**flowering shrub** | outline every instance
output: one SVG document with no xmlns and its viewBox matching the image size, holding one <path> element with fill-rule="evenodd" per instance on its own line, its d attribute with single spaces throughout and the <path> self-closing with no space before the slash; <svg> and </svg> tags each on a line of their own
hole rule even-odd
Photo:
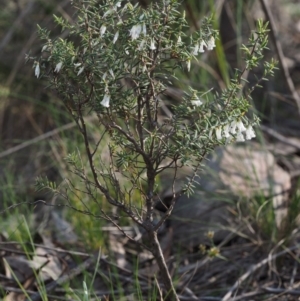
<svg viewBox="0 0 300 301">
<path fill-rule="evenodd" d="M 39 35 L 45 42 L 42 48 L 42 56 L 34 62 L 35 73 L 36 77 L 46 76 L 54 89 L 58 92 L 67 109 L 74 118 L 83 137 L 85 143 L 92 179 L 88 179 L 84 170 L 78 167 L 78 160 L 74 154 L 67 159 L 84 182 L 91 199 L 96 199 L 91 184 L 98 193 L 102 193 L 109 203 L 119 208 L 148 232 L 152 245 L 150 250 L 158 261 L 165 287 L 173 300 L 178 298 L 162 256 L 156 232 L 172 211 L 176 199 L 175 184 L 177 169 L 190 163 L 194 168 L 194 176 L 190 178 L 184 190 L 187 194 L 193 191 L 192 183 L 205 155 L 219 145 L 252 139 L 256 136 L 253 127 L 259 122 L 255 116 L 247 117 L 250 95 L 253 88 L 243 92 L 242 77 L 245 71 L 257 67 L 263 56 L 262 52 L 267 46 L 267 26 L 258 21 L 257 31 L 252 34 L 248 45 L 244 45 L 245 67 L 241 70 L 237 70 L 229 86 L 220 94 L 202 93 L 189 87 L 180 103 L 173 103 L 170 108 L 172 115 L 159 119 L 167 87 L 175 80 L 175 73 L 178 68 L 186 68 L 189 72 L 193 63 L 204 51 L 211 51 L 216 47 L 217 31 L 211 27 L 211 18 L 204 19 L 200 29 L 190 36 L 186 34 L 188 27 L 184 13 L 179 12 L 180 7 L 179 0 L 154 2 L 145 10 L 127 1 L 104 0 L 101 4 L 94 0 L 83 1 L 77 0 L 73 3 L 77 11 L 77 22 L 73 25 L 59 17 L 55 17 L 56 23 L 69 33 L 68 38 L 51 39 L 49 31 L 39 28 Z M 97 168 L 94 163 L 95 154 L 98 150 L 97 145 L 92 148 L 84 118 L 87 113 L 96 113 L 101 126 L 102 138 L 106 135 L 110 137 L 109 147 L 110 161 L 101 163 L 106 172 Z M 173 199 L 170 207 L 158 223 L 153 222 L 154 205 L 157 196 L 156 185 L 157 176 L 166 169 L 174 170 Z M 268 75 L 273 73 L 275 62 L 264 62 L 264 73 L 255 86 Z M 144 208 L 137 208 L 131 203 L 132 196 L 137 191 L 144 202 Z M 131 184 L 130 188 L 122 187 L 114 171 L 121 173 Z M 39 189 L 49 186 L 50 182 L 38 180 L 37 185 Z M 116 222 L 100 208 L 104 218 Z"/>
</svg>

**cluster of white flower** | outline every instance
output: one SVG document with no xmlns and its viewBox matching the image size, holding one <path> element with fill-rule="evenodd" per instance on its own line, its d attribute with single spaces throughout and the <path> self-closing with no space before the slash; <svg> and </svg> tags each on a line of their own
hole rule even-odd
<svg viewBox="0 0 300 301">
<path fill-rule="evenodd" d="M 139 38 L 140 35 L 142 32 L 145 37 L 147 33 L 147 32 L 145 23 L 141 23 L 143 24 L 138 24 L 133 26 L 130 31 L 130 35 L 133 41 L 134 40 L 136 39 Z"/>
<path fill-rule="evenodd" d="M 233 136 L 231 135 L 235 135 L 237 143 L 238 142 L 242 142 L 246 140 L 250 140 L 256 136 L 252 126 L 250 125 L 246 128 L 241 120 L 235 120 L 237 121 L 233 121 L 229 124 L 223 125 L 225 126 L 220 126 L 215 129 L 216 138 L 221 141 L 223 138 L 227 138 L 229 142 Z"/>
<path fill-rule="evenodd" d="M 80 67 L 77 73 L 77 77 L 78 76 L 84 71 L 84 66 L 80 66 L 83 64 L 79 63 L 75 63 L 74 65 L 76 70 L 77 67 Z"/>
<path fill-rule="evenodd" d="M 209 50 L 214 50 L 212 49 L 216 47 L 215 40 L 215 39 L 212 35 L 206 44 L 206 42 L 202 40 L 194 46 L 193 51 L 192 50 L 193 55 L 198 55 L 199 53 L 203 53 L 205 52 L 204 47 L 206 47 L 208 51 Z"/>
<path fill-rule="evenodd" d="M 204 47 L 206 47 L 208 51 L 209 50 L 214 50 L 212 49 L 216 47 L 215 40 L 215 39 L 212 35 L 207 42 L 207 43 L 203 40 L 199 41 L 193 48 L 192 50 L 192 54 L 196 56 L 200 53 L 204 53 L 205 52 Z M 190 67 L 191 63 L 190 59 L 188 60 L 187 61 L 187 67 L 188 71 L 190 71 Z"/>
<path fill-rule="evenodd" d="M 104 13 L 103 18 L 105 18 L 110 15 L 116 11 L 117 11 L 117 8 L 120 7 L 121 7 L 121 2 L 117 2 L 117 4 L 111 9 L 109 9 Z"/>
<path fill-rule="evenodd" d="M 191 103 L 192 105 L 197 107 L 202 105 L 203 103 L 198 97 L 195 93 L 194 93 L 192 97 Z"/>
<path fill-rule="evenodd" d="M 109 9 L 104 13 L 103 18 L 104 19 L 108 16 L 117 11 L 118 7 L 121 7 L 121 2 L 119 1 L 113 8 Z M 105 33 L 107 28 L 106 25 L 103 24 L 100 29 L 100 35 L 102 38 Z M 117 40 L 119 36 L 119 31 L 117 31 L 114 36 L 113 41 L 113 43 L 114 45 Z"/>
<path fill-rule="evenodd" d="M 194 46 L 196 47 L 194 47 L 192 52 L 194 56 L 195 55 L 198 55 L 200 53 L 204 53 L 204 46 L 208 46 L 207 45 L 203 40 L 201 41 Z"/>
</svg>

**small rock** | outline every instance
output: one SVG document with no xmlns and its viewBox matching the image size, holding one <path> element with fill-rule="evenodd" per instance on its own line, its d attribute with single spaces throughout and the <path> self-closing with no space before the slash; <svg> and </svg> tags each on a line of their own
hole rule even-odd
<svg viewBox="0 0 300 301">
<path fill-rule="evenodd" d="M 277 228 L 279 227 L 287 213 L 287 208 L 286 204 L 288 195 L 287 191 L 291 188 L 291 180 L 289 174 L 276 164 L 274 156 L 270 152 L 252 144 L 248 146 L 230 146 L 219 148 L 212 154 L 205 163 L 205 168 L 199 175 L 194 195 L 189 198 L 184 194 L 178 199 L 172 214 L 170 223 L 174 231 L 174 240 L 188 247 L 192 247 L 209 242 L 206 236 L 207 231 L 215 231 L 214 240 L 215 243 L 222 241 L 230 233 L 226 228 L 230 223 L 230 216 L 228 208 L 237 198 L 244 197 L 250 199 L 258 195 L 272 198 L 275 212 Z M 184 170 L 184 174 L 187 175 L 187 170 Z"/>
</svg>

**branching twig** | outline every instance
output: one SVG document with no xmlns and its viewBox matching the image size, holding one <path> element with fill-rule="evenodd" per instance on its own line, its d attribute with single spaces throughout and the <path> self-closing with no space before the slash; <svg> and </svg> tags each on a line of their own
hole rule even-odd
<svg viewBox="0 0 300 301">
<path fill-rule="evenodd" d="M 267 133 L 278 140 L 286 144 L 287 145 L 294 147 L 298 150 L 300 150 L 300 143 L 297 141 L 292 140 L 282 135 L 276 131 L 275 130 L 263 125 L 261 125 L 261 129 L 265 132 Z"/>
<path fill-rule="evenodd" d="M 272 255 L 270 259 L 270 257 L 268 257 L 256 264 L 250 267 L 247 272 L 240 277 L 238 279 L 235 283 L 226 294 L 222 299 L 222 301 L 230 301 L 233 293 L 241 284 L 243 282 L 252 274 L 258 270 L 260 268 L 266 264 L 271 260 L 273 260 L 289 252 L 299 248 L 299 245 L 296 245 L 294 246 L 276 254 Z"/>
</svg>

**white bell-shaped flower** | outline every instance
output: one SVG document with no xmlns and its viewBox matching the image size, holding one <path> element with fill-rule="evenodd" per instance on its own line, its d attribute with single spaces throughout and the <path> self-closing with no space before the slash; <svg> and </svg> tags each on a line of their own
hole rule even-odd
<svg viewBox="0 0 300 301">
<path fill-rule="evenodd" d="M 246 138 L 247 140 L 251 140 L 251 139 L 256 137 L 256 135 L 254 131 L 252 126 L 250 125 L 249 125 L 246 130 L 246 134 L 245 132 Z"/>
<path fill-rule="evenodd" d="M 191 66 L 191 61 L 189 58 L 186 63 L 187 63 L 187 69 L 189 73 Z"/>
<path fill-rule="evenodd" d="M 130 35 L 132 39 L 133 40 L 137 39 L 140 35 L 142 31 L 142 25 L 140 24 L 136 24 L 138 25 L 135 25 L 131 28 L 130 33 Z"/>
<path fill-rule="evenodd" d="M 84 70 L 84 66 L 80 68 L 77 74 L 78 77 Z"/>
<path fill-rule="evenodd" d="M 114 73 L 112 69 L 110 69 L 109 72 L 113 79 L 115 79 L 115 77 Z"/>
<path fill-rule="evenodd" d="M 110 96 L 109 94 L 105 94 L 103 99 L 100 104 L 105 107 L 107 108 L 111 105 L 109 103 L 110 101 Z"/>
<path fill-rule="evenodd" d="M 216 47 L 215 40 L 213 36 L 210 36 L 212 37 L 208 40 L 207 45 L 207 50 L 214 50 L 212 49 Z"/>
<path fill-rule="evenodd" d="M 206 43 L 202 40 L 199 44 L 199 48 L 198 52 L 200 53 L 204 53 L 205 51 L 204 50 L 204 46 L 207 47 Z"/>
<path fill-rule="evenodd" d="M 223 135 L 225 138 L 229 138 L 230 136 L 230 126 L 231 125 L 227 124 L 223 127 Z"/>
<path fill-rule="evenodd" d="M 40 75 L 40 67 L 39 62 L 36 62 L 35 71 L 35 75 L 38 79 Z"/>
<path fill-rule="evenodd" d="M 192 105 L 197 106 L 201 106 L 203 104 L 201 100 L 197 99 L 199 100 L 193 100 L 191 101 Z"/>
<path fill-rule="evenodd" d="M 100 35 L 102 38 L 105 32 L 107 27 L 103 24 L 100 29 Z"/>
<path fill-rule="evenodd" d="M 245 140 L 245 139 L 242 133 L 240 132 L 238 132 L 236 137 L 236 141 L 239 142 L 244 142 Z"/>
<path fill-rule="evenodd" d="M 199 44 L 197 43 L 193 49 L 192 54 L 196 56 L 197 54 L 198 56 L 199 48 Z"/>
<path fill-rule="evenodd" d="M 152 39 L 150 45 L 150 50 L 155 50 L 156 48 L 154 39 Z"/>
<path fill-rule="evenodd" d="M 216 136 L 218 140 L 222 140 L 222 128 L 221 127 L 217 127 L 216 130 Z"/>
<path fill-rule="evenodd" d="M 194 106 L 201 106 L 203 103 L 199 98 L 195 92 L 194 92 L 191 98 L 191 104 Z"/>
<path fill-rule="evenodd" d="M 246 130 L 246 129 L 242 121 L 240 120 L 238 120 L 236 124 L 236 126 L 239 132 L 245 132 Z"/>
<path fill-rule="evenodd" d="M 56 66 L 54 70 L 54 72 L 58 72 L 57 73 L 61 70 L 63 63 L 61 62 L 59 62 Z"/>
<path fill-rule="evenodd" d="M 115 44 L 118 39 L 119 35 L 119 31 L 117 31 L 114 36 L 113 40 L 113 44 Z"/>
<path fill-rule="evenodd" d="M 236 132 L 237 122 L 235 120 L 231 122 L 230 125 L 230 133 L 234 134 L 238 133 Z"/>
</svg>

